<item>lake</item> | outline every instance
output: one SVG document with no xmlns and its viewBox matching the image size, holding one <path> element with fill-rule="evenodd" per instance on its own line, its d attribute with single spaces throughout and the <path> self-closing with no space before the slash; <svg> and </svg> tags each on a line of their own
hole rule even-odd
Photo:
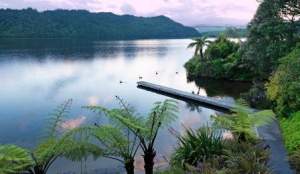
<svg viewBox="0 0 300 174">
<path fill-rule="evenodd" d="M 190 92 L 194 92 L 200 95 L 213 97 L 230 102 L 239 97 L 240 93 L 248 89 L 249 85 L 244 83 L 199 79 L 196 83 L 187 81 L 184 63 L 193 56 L 194 49 L 187 49 L 190 40 L 186 39 L 160 40 L 107 41 L 49 40 L 41 39 L 35 40 L 19 39 L 21 40 L 0 40 L 0 144 L 10 143 L 30 148 L 34 147 L 45 134 L 45 128 L 54 109 L 68 99 L 73 99 L 72 109 L 62 129 L 68 129 L 87 124 L 101 123 L 102 118 L 96 114 L 81 108 L 87 105 L 100 105 L 111 108 L 119 106 L 114 96 L 119 96 L 134 107 L 142 115 L 147 115 L 154 102 L 164 100 L 168 97 L 137 88 L 137 82 L 141 76 L 142 80 Z M 171 127 L 179 132 L 183 132 L 185 127 L 197 128 L 210 123 L 210 116 L 218 112 L 195 104 L 182 101 L 178 101 L 180 111 L 178 120 Z M 60 158 L 51 169 L 51 173 L 80 173 L 81 165 L 86 166 L 89 173 L 115 173 L 122 169 L 122 165 L 111 160 L 101 159 L 94 161 L 90 159 L 86 164 L 71 162 Z M 160 132 L 157 143 L 157 167 L 164 166 L 168 163 L 164 160 L 169 157 L 176 145 L 176 138 L 166 129 Z M 142 172 L 143 164 L 140 155 L 136 161 L 137 170 Z"/>
</svg>

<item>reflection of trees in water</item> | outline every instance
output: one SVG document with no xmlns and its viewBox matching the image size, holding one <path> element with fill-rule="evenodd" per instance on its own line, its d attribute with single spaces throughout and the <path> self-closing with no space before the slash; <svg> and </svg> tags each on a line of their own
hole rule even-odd
<svg viewBox="0 0 300 174">
<path fill-rule="evenodd" d="M 167 51 L 167 47 L 163 45 L 140 45 L 137 43 L 130 41 L 96 41 L 86 40 L 64 39 L 4 39 L 0 41 L 0 61 L 13 57 L 16 58 L 29 59 L 38 59 L 42 60 L 47 58 L 73 60 L 80 59 L 109 58 L 115 58 L 121 55 L 127 58 L 136 58 L 140 52 L 144 52 L 148 54 L 153 54 L 160 57 L 166 55 Z"/>
<path fill-rule="evenodd" d="M 199 78 L 197 79 L 189 79 L 189 82 L 195 82 L 198 88 L 202 88 L 206 91 L 207 95 L 211 97 L 218 96 L 229 96 L 235 98 L 239 98 L 240 94 L 247 91 L 250 87 L 251 84 L 250 83 L 242 82 L 237 82 L 225 80 L 218 80 L 206 78 Z"/>
</svg>

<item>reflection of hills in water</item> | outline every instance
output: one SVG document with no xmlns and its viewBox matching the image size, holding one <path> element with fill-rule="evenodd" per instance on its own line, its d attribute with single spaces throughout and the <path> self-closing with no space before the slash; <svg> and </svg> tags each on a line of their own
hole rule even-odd
<svg viewBox="0 0 300 174">
<path fill-rule="evenodd" d="M 47 59 L 49 56 L 53 59 L 60 59 L 73 60 L 80 59 L 107 58 L 113 58 L 121 56 L 128 58 L 134 58 L 138 56 L 138 54 L 147 54 L 160 57 L 165 56 L 168 49 L 165 45 L 160 42 L 156 42 L 153 40 L 146 40 L 124 41 L 97 41 L 83 40 L 61 39 L 5 39 L 0 41 L 0 61 L 2 61 L 9 57 L 17 59 L 18 58 L 27 59 L 25 58 Z M 144 42 L 146 44 L 141 44 Z"/>
<path fill-rule="evenodd" d="M 246 82 L 242 82 L 223 80 L 218 80 L 207 78 L 206 78 L 200 77 L 202 78 L 194 79 L 190 80 L 190 82 L 194 82 L 199 88 L 200 89 L 205 89 L 207 96 L 212 97 L 221 98 L 225 98 L 230 96 L 230 98 L 238 99 L 240 96 L 240 94 L 248 91 L 251 85 L 251 83 Z"/>
</svg>

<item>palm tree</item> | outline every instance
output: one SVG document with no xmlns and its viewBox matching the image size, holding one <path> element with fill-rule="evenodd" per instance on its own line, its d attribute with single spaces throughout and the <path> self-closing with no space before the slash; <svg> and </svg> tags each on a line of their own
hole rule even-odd
<svg viewBox="0 0 300 174">
<path fill-rule="evenodd" d="M 177 106 L 177 102 L 170 100 L 166 100 L 163 102 L 156 102 L 148 117 L 140 117 L 135 113 L 118 97 L 116 98 L 121 102 L 122 109 L 115 109 L 109 110 L 105 108 L 98 106 L 91 106 L 87 108 L 92 109 L 90 110 L 104 112 L 106 116 L 114 121 L 117 125 L 128 128 L 129 132 L 127 133 L 133 133 L 134 137 L 138 139 L 138 143 L 141 148 L 143 152 L 144 163 L 145 173 L 148 174 L 153 174 L 154 159 L 156 155 L 156 151 L 154 146 L 159 130 L 163 127 L 168 125 L 172 122 L 177 118 L 178 109 Z"/>
<path fill-rule="evenodd" d="M 203 37 L 199 38 L 191 39 L 194 41 L 188 45 L 188 48 L 194 48 L 195 46 L 195 50 L 194 55 L 195 57 L 200 56 L 200 59 L 203 60 L 204 60 L 204 48 L 206 45 L 211 43 L 211 41 L 207 40 L 207 37 Z"/>
</svg>

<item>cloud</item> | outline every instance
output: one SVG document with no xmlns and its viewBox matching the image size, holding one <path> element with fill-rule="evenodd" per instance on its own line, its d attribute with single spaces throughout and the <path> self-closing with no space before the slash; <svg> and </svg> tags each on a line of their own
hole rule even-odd
<svg viewBox="0 0 300 174">
<path fill-rule="evenodd" d="M 51 10 L 59 8 L 76 9 L 86 9 L 95 12 L 112 12 L 118 14 L 130 14 L 140 16 L 148 16 L 165 15 L 183 24 L 192 26 L 201 24 L 212 25 L 220 25 L 229 24 L 240 25 L 248 23 L 253 16 L 257 8 L 258 4 L 256 0 L 244 0 L 240 1 L 232 0 L 142 0 L 113 0 L 115 1 L 107 0 L 0 0 L 0 8 L 25 8 L 29 7 L 36 8 L 40 10 Z"/>
<path fill-rule="evenodd" d="M 132 15 L 136 14 L 136 11 L 133 6 L 129 5 L 131 4 L 124 3 L 121 7 L 121 12 L 125 14 L 132 14 Z"/>
<path fill-rule="evenodd" d="M 62 123 L 61 126 L 63 129 L 64 130 L 70 130 L 78 127 L 84 123 L 86 119 L 86 117 L 84 116 L 80 116 L 80 117 L 68 120 Z"/>
</svg>

